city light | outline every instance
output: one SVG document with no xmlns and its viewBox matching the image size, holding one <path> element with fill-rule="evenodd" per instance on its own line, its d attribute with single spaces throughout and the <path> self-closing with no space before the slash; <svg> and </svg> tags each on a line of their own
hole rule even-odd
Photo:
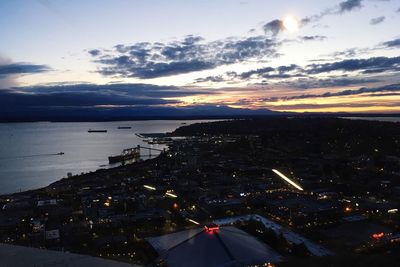
<svg viewBox="0 0 400 267">
<path fill-rule="evenodd" d="M 287 177 L 279 171 L 275 169 L 272 169 L 272 171 L 284 180 L 293 186 L 297 189 L 301 191 L 305 190 L 293 181 Z"/>
<path fill-rule="evenodd" d="M 394 208 L 396 209 L 390 209 L 386 212 L 393 214 L 393 213 L 397 213 L 398 211 L 398 209 Z"/>
<path fill-rule="evenodd" d="M 191 219 L 187 219 L 188 221 L 197 225 L 201 224 L 200 223 Z"/>
<path fill-rule="evenodd" d="M 154 190 L 152 191 L 156 190 L 156 188 L 148 185 L 144 185 L 145 188 L 150 190 Z"/>
<path fill-rule="evenodd" d="M 379 233 L 376 233 L 371 236 L 375 239 L 379 239 L 383 237 L 384 235 L 384 233 L 383 232 Z"/>
<path fill-rule="evenodd" d="M 178 196 L 172 193 L 168 192 L 167 192 L 164 194 L 173 198 L 177 198 Z"/>
<path fill-rule="evenodd" d="M 219 226 L 217 225 L 206 226 L 208 225 L 204 226 L 205 231 L 211 233 L 215 232 L 219 230 Z"/>
</svg>

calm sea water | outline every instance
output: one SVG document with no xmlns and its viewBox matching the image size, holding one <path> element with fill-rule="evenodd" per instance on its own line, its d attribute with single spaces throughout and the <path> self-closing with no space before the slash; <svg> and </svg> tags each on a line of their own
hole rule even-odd
<svg viewBox="0 0 400 267">
<path fill-rule="evenodd" d="M 16 192 L 23 190 L 39 188 L 47 185 L 61 178 L 66 177 L 68 172 L 75 174 L 91 171 L 101 168 L 108 168 L 108 156 L 120 154 L 123 149 L 139 145 L 150 146 L 145 143 L 134 133 L 152 133 L 171 132 L 184 123 L 189 124 L 202 121 L 168 121 L 142 121 L 108 122 L 60 123 L 41 122 L 31 123 L 0 123 L 0 194 Z M 88 129 L 107 129 L 108 133 L 87 133 Z M 117 129 L 119 126 L 131 126 L 133 129 Z M 65 155 L 54 155 L 63 151 Z M 154 147 L 162 148 L 162 146 L 154 145 Z"/>
</svg>

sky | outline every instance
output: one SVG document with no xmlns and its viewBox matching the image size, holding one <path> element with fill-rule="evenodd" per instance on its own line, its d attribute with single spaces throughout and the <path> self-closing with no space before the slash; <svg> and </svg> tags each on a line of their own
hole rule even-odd
<svg viewBox="0 0 400 267">
<path fill-rule="evenodd" d="M 116 109 L 154 108 L 225 107 L 241 109 L 298 112 L 358 112 L 400 113 L 400 0 L 349 0 L 329 1 L 315 0 L 293 1 L 241 0 L 168 0 L 2 0 L 0 6 L 0 109 L 10 114 L 23 110 Z"/>
</svg>

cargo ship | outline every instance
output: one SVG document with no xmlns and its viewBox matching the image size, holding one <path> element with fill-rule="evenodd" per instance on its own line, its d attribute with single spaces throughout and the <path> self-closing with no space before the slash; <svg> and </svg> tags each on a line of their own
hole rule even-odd
<svg viewBox="0 0 400 267">
<path fill-rule="evenodd" d="M 118 129 L 130 129 L 133 127 L 129 126 L 118 126 Z"/>
<path fill-rule="evenodd" d="M 123 162 L 127 160 L 136 159 L 140 158 L 140 146 L 132 148 L 124 149 L 120 155 L 112 156 L 110 156 L 108 157 L 110 165 L 111 164 L 121 162 Z"/>
<path fill-rule="evenodd" d="M 102 130 L 90 129 L 89 128 L 88 133 L 107 133 L 107 130 Z"/>
</svg>

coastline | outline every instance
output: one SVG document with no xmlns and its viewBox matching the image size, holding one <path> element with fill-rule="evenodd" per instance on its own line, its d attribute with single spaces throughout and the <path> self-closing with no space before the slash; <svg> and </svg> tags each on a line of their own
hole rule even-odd
<svg viewBox="0 0 400 267">
<path fill-rule="evenodd" d="M 86 181 L 80 179 L 90 179 L 99 175 L 100 176 L 110 174 L 112 174 L 121 170 L 133 170 L 137 167 L 143 167 L 156 161 L 162 156 L 162 152 L 160 154 L 150 159 L 146 159 L 138 161 L 123 165 L 107 168 L 100 168 L 94 171 L 89 172 L 81 174 L 74 175 L 70 177 L 63 177 L 51 183 L 46 186 L 34 189 L 26 190 L 18 192 L 8 193 L 4 194 L 0 194 L 0 198 L 16 196 L 21 195 L 25 195 L 36 194 L 47 190 L 51 190 L 59 186 L 64 186 L 63 183 L 76 182 L 78 179 L 80 183 Z"/>
</svg>

